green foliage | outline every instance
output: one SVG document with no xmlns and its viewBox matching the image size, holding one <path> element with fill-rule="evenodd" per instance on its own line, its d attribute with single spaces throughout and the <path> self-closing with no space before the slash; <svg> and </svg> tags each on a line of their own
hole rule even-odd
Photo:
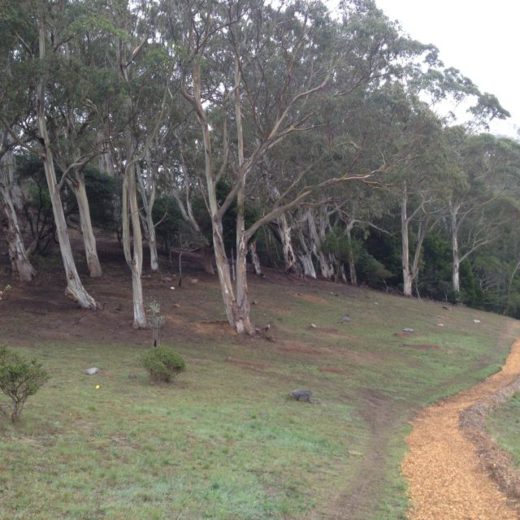
<svg viewBox="0 0 520 520">
<path fill-rule="evenodd" d="M 366 251 L 364 251 L 360 254 L 358 273 L 360 278 L 366 281 L 369 286 L 380 287 L 385 283 L 387 279 L 391 278 L 393 275 L 383 264 Z"/>
<path fill-rule="evenodd" d="M 13 423 L 19 419 L 26 401 L 30 396 L 35 394 L 42 385 L 48 380 L 49 376 L 40 363 L 35 359 L 28 360 L 16 353 L 2 347 L 0 350 L 0 389 L 4 394 L 10 398 L 12 406 L 11 413 L 11 419 Z"/>
<path fill-rule="evenodd" d="M 148 372 L 152 381 L 169 383 L 177 374 L 185 370 L 185 361 L 180 355 L 171 349 L 166 347 L 157 347 L 145 354 L 142 358 L 142 365 Z"/>
</svg>

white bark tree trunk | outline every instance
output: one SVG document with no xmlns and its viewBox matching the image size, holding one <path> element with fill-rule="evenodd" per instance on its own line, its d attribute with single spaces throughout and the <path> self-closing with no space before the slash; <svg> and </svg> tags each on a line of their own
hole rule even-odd
<svg viewBox="0 0 520 520">
<path fill-rule="evenodd" d="M 458 230 L 459 228 L 457 219 L 459 207 L 458 206 L 450 204 L 450 228 L 452 252 L 452 288 L 457 298 L 460 293 L 460 251 L 458 237 Z"/>
<path fill-rule="evenodd" d="M 137 196 L 136 175 L 133 160 L 135 149 L 133 138 L 129 135 L 127 138 L 127 164 L 125 168 L 122 191 L 122 234 L 124 254 L 127 264 L 131 270 L 132 280 L 133 315 L 133 327 L 136 329 L 146 328 L 147 324 L 142 287 L 143 246 L 141 226 Z"/>
<path fill-rule="evenodd" d="M 237 194 L 236 246 L 237 253 L 236 258 L 236 304 L 235 327 L 239 334 L 246 333 L 251 335 L 255 333 L 255 328 L 251 321 L 247 277 L 247 256 L 248 244 L 245 232 L 245 178 L 246 174 L 243 170 L 244 158 L 244 147 L 240 93 L 240 69 L 238 59 L 235 64 L 235 122 L 237 130 L 239 188 Z"/>
<path fill-rule="evenodd" d="M 260 259 L 257 252 L 257 246 L 256 241 L 252 240 L 249 244 L 249 251 L 251 259 L 255 272 L 256 276 L 261 276 L 263 275 L 261 266 Z"/>
<path fill-rule="evenodd" d="M 407 187 L 404 183 L 401 205 L 401 229 L 402 251 L 402 263 L 403 285 L 403 294 L 406 296 L 412 296 L 412 286 L 413 280 L 410 265 L 409 236 L 409 223 L 407 211 L 408 198 Z"/>
<path fill-rule="evenodd" d="M 349 274 L 349 278 L 351 285 L 358 286 L 357 274 L 353 249 L 353 245 L 351 233 L 352 227 L 349 222 L 346 227 L 346 233 L 348 245 L 348 256 Z"/>
<path fill-rule="evenodd" d="M 84 287 L 77 271 L 73 255 L 65 217 L 55 170 L 53 156 L 47 126 L 45 108 L 45 78 L 41 77 L 37 89 L 37 119 L 40 136 L 43 142 L 43 155 L 44 169 L 50 197 L 59 245 L 66 276 L 67 286 L 65 293 L 83 308 L 96 309 L 98 304 L 89 294 Z M 40 13 L 39 24 L 39 53 L 40 63 L 44 63 L 46 59 L 46 30 L 43 17 L 45 13 Z"/>
<path fill-rule="evenodd" d="M 0 160 L 0 207 L 5 218 L 6 225 L 4 231 L 4 235 L 7 242 L 9 255 L 13 272 L 16 272 L 21 282 L 30 282 L 36 274 L 36 272 L 30 261 L 24 244 L 12 195 L 12 182 L 13 176 L 11 171 L 14 167 L 12 154 L 7 152 Z"/>
<path fill-rule="evenodd" d="M 83 239 L 85 254 L 90 276 L 94 278 L 102 276 L 102 270 L 97 251 L 97 246 L 91 219 L 89 203 L 86 190 L 84 175 L 80 172 L 76 172 L 69 184 L 73 191 L 78 205 L 80 221 L 80 225 Z"/>
</svg>

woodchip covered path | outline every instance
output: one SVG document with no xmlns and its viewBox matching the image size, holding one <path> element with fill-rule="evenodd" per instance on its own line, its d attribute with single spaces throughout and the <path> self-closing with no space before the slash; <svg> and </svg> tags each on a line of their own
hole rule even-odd
<svg viewBox="0 0 520 520">
<path fill-rule="evenodd" d="M 502 370 L 470 389 L 430 407 L 421 412 L 413 423 L 413 429 L 408 438 L 409 450 L 402 464 L 403 472 L 408 481 L 411 505 L 408 515 L 410 520 L 518 520 L 518 514 L 508 506 L 506 498 L 479 465 L 479 460 L 474 445 L 465 438 L 459 427 L 459 415 L 463 410 L 507 385 L 520 375 L 520 340 L 516 340 Z"/>
</svg>

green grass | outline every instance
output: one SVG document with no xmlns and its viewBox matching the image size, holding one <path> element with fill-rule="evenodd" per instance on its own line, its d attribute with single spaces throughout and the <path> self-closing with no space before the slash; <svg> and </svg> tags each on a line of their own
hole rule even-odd
<svg viewBox="0 0 520 520">
<path fill-rule="evenodd" d="M 344 507 L 341 497 L 348 496 L 363 475 L 372 475 L 359 510 L 350 517 L 379 520 L 403 518 L 407 505 L 405 483 L 399 471 L 410 420 L 421 407 L 471 385 L 499 368 L 513 339 L 504 332 L 514 321 L 467 309 L 443 310 L 440 305 L 365 291 L 330 293 L 342 290 L 331 284 L 300 288 L 280 287 L 264 282 L 252 287 L 256 322 L 271 323 L 276 342 L 240 339 L 224 335 L 167 336 L 163 339 L 185 357 L 188 369 L 171 385 L 151 385 L 139 363 L 144 347 L 125 344 L 91 344 L 86 341 L 37 343 L 16 350 L 36 356 L 48 370 L 52 379 L 27 405 L 19 425 L 14 427 L 4 420 L 0 427 L 0 518 L 19 519 L 249 519 L 324 518 L 331 509 Z M 170 311 L 189 319 L 222 319 L 215 284 L 202 283 L 185 289 L 186 306 Z M 288 391 L 301 387 L 311 388 L 319 402 L 312 405 L 287 400 Z M 102 375 L 89 377 L 81 372 L 90 365 L 103 367 Z M 408 338 L 393 335 L 404 327 L 413 327 L 417 332 Z M 353 322 L 341 325 L 340 317 L 348 312 Z M 409 345 L 431 345 L 439 348 L 420 350 Z"/>
<path fill-rule="evenodd" d="M 520 393 L 517 393 L 507 402 L 496 409 L 488 416 L 486 424 L 488 430 L 498 444 L 501 447 L 512 455 L 513 461 L 518 468 L 520 467 Z"/>
</svg>

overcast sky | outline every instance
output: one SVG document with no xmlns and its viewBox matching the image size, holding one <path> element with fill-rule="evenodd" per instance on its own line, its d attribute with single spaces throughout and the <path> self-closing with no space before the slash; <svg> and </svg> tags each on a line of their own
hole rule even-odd
<svg viewBox="0 0 520 520">
<path fill-rule="evenodd" d="M 520 125 L 520 0 L 376 0 L 378 7 L 384 11 L 390 19 L 399 21 L 404 30 L 412 37 L 424 43 L 431 43 L 440 49 L 440 57 L 445 64 L 457 68 L 476 83 L 481 90 L 496 95 L 504 108 L 510 112 L 512 117 L 506 122 L 499 122 L 492 124 L 491 129 L 494 133 L 505 134 L 518 137 L 517 131 Z"/>
</svg>

